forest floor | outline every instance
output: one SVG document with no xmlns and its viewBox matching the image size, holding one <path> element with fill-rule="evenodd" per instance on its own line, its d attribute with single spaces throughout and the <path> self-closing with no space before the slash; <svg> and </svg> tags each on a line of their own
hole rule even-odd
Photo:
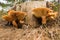
<svg viewBox="0 0 60 40">
<path fill-rule="evenodd" d="M 18 28 L 12 27 L 12 26 L 5 26 L 6 23 L 6 21 L 4 21 L 1 19 L 1 16 L 3 15 L 3 13 L 0 13 L 0 40 L 60 40 L 60 17 L 57 19 L 56 23 L 53 23 L 51 22 L 51 23 L 49 22 L 45 28 L 43 28 L 43 25 L 41 25 L 40 27 L 37 27 L 37 28 L 22 28 L 22 29 L 17 29 Z M 40 2 L 36 2 L 31 5 L 34 7 L 34 6 L 36 6 L 36 7 L 39 6 L 40 7 L 39 5 L 41 4 L 39 4 Z M 27 5 L 28 6 L 27 9 L 29 9 L 27 11 L 31 9 L 28 7 L 31 6 L 29 2 L 29 5 Z M 24 6 L 26 6 L 25 3 L 22 8 L 24 8 Z M 44 3 L 43 3 L 43 6 L 44 6 Z M 36 5 L 33 5 L 36 4 Z M 27 3 L 28 4 L 28 3 Z M 38 4 L 38 5 L 37 4 Z M 37 6 L 36 6 L 37 5 Z M 26 10 L 25 10 L 26 11 Z M 55 22 L 55 21 L 54 21 Z M 52 25 L 51 25 L 52 24 Z"/>
<path fill-rule="evenodd" d="M 20 29 L 15 28 L 11 26 L 6 26 L 4 25 L 6 22 L 2 20 L 0 20 L 0 40 L 60 40 L 60 26 L 59 28 L 60 25 L 58 24 L 53 25 L 55 26 L 49 26 L 45 28 L 41 28 L 43 27 L 41 26 L 37 28 L 32 28 Z"/>
</svg>

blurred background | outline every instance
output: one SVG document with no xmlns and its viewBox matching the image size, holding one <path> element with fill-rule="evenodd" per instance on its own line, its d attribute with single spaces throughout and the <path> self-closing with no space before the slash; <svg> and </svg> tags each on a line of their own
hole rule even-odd
<svg viewBox="0 0 60 40">
<path fill-rule="evenodd" d="M 49 6 L 53 8 L 54 11 L 58 11 L 59 3 L 58 5 L 59 1 L 60 0 L 0 0 L 0 15 L 4 14 L 2 13 L 7 13 L 7 11 L 13 7 L 16 3 L 18 4 L 28 1 L 45 1 L 48 2 L 46 1 L 51 2 Z M 51 5 L 51 3 L 52 3 L 52 4 Z"/>
<path fill-rule="evenodd" d="M 10 9 L 10 7 L 11 7 L 16 3 L 21 3 L 27 1 L 47 1 L 52 2 L 56 5 L 56 9 L 55 10 L 57 9 L 58 1 L 59 0 L 0 0 L 0 11 L 3 10 L 1 11 L 6 11 Z"/>
</svg>

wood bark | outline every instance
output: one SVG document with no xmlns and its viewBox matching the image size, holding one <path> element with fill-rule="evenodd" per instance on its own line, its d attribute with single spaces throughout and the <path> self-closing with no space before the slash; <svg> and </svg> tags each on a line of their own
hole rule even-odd
<svg viewBox="0 0 60 40">
<path fill-rule="evenodd" d="M 28 2 L 27 0 L 26 2 L 19 4 L 18 5 L 17 7 L 16 5 L 16 11 L 22 11 L 27 13 L 26 22 L 26 24 L 31 25 L 29 26 L 33 27 L 37 25 L 36 20 L 33 16 L 32 14 L 33 12 L 31 11 L 35 8 L 42 7 L 46 7 L 46 2 L 44 1 L 30 1 Z"/>
</svg>

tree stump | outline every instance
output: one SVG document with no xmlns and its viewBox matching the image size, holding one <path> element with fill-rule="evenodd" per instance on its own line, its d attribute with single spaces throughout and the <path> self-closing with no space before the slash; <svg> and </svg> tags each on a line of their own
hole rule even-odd
<svg viewBox="0 0 60 40">
<path fill-rule="evenodd" d="M 32 13 L 32 9 L 40 7 L 46 7 L 46 2 L 44 1 L 28 1 L 30 2 L 25 2 L 20 4 L 19 3 L 17 7 L 16 5 L 16 11 L 22 11 L 27 13 L 26 22 L 26 24 L 30 25 L 32 27 L 36 27 L 37 23 L 35 18 L 33 17 Z"/>
</svg>

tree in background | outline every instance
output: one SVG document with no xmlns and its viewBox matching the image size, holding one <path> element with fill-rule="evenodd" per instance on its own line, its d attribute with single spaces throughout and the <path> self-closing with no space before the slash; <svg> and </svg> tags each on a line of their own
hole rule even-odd
<svg viewBox="0 0 60 40">
<path fill-rule="evenodd" d="M 2 10 L 7 9 L 9 8 L 7 7 L 11 7 L 14 2 L 14 0 L 4 0 L 2 1 L 6 1 L 6 3 L 0 2 L 0 7 L 2 7 Z"/>
<path fill-rule="evenodd" d="M 55 0 L 51 2 L 54 4 L 53 9 L 54 11 L 58 11 L 59 4 L 57 0 L 56 2 Z"/>
<path fill-rule="evenodd" d="M 59 5 L 58 10 L 59 14 L 60 12 L 60 0 L 58 0 Z"/>
<path fill-rule="evenodd" d="M 6 10 L 8 6 L 9 8 L 13 6 L 14 4 L 24 2 L 24 0 L 4 0 L 2 1 L 7 1 L 7 3 L 0 2 L 0 7 L 2 7 L 4 11 L 5 8 Z"/>
</svg>

